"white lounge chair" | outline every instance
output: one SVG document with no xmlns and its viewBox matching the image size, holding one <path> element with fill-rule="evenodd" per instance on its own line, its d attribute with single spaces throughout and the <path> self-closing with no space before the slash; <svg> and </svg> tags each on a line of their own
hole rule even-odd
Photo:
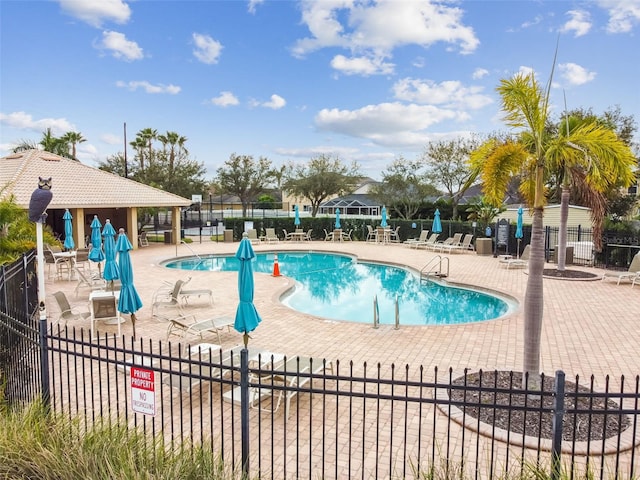
<svg viewBox="0 0 640 480">
<path fill-rule="evenodd" d="M 279 239 L 275 232 L 275 228 L 265 228 L 265 235 L 261 237 L 261 240 L 265 241 L 268 243 L 275 242 L 275 243 L 279 242 Z"/>
<path fill-rule="evenodd" d="M 521 267 L 523 268 L 527 266 L 530 254 L 530 245 L 526 245 L 522 253 L 519 258 L 514 258 L 510 256 L 504 256 L 499 259 L 499 262 L 508 269 L 512 267 L 517 268 Z"/>
<path fill-rule="evenodd" d="M 442 242 L 438 242 L 428 247 L 431 250 L 444 252 L 445 250 L 452 251 L 449 249 L 459 246 L 462 239 L 462 233 L 457 233 Z"/>
<path fill-rule="evenodd" d="M 627 280 L 632 281 L 632 287 L 635 282 L 638 275 L 640 275 L 640 252 L 638 252 L 633 258 L 629 267 L 626 272 L 605 272 L 603 275 L 602 280 L 605 280 L 607 278 L 617 278 L 617 285 L 619 285 L 622 280 Z"/>
<path fill-rule="evenodd" d="M 170 323 L 167 332 L 167 341 L 173 334 L 183 339 L 190 335 L 196 336 L 202 339 L 205 332 L 215 333 L 218 338 L 218 342 L 221 343 L 220 332 L 226 328 L 229 332 L 234 323 L 234 319 L 230 317 L 223 317 L 211 318 L 204 320 L 196 320 L 194 315 L 189 315 L 170 319 Z"/>
<path fill-rule="evenodd" d="M 333 366 L 331 361 L 322 360 L 299 356 L 287 359 L 285 364 L 276 365 L 274 360 L 274 369 L 261 368 L 251 373 L 249 383 L 258 385 L 250 387 L 249 392 L 250 407 L 275 413 L 283 403 L 285 407 L 285 419 L 289 417 L 291 400 L 297 394 L 312 390 L 314 377 L 319 376 L 327 370 L 333 373 Z M 238 404 L 240 403 L 240 387 L 236 387 L 222 395 L 225 400 Z M 261 407 L 262 402 L 271 400 L 271 405 L 266 408 Z"/>
<path fill-rule="evenodd" d="M 472 242 L 473 238 L 473 234 L 465 234 L 465 235 L 459 245 L 452 245 L 448 247 L 449 252 L 462 252 L 473 251 L 473 246 Z"/>
<path fill-rule="evenodd" d="M 410 246 L 415 245 L 413 244 L 418 243 L 427 241 L 429 233 L 429 230 L 422 230 L 418 238 L 412 238 L 408 239 L 403 243 Z"/>
<path fill-rule="evenodd" d="M 430 237 L 425 241 L 419 242 L 418 241 L 411 244 L 409 245 L 413 248 L 424 248 L 429 249 L 432 245 L 436 244 L 438 238 L 440 234 L 438 233 L 432 233 Z"/>
<path fill-rule="evenodd" d="M 252 244 L 256 244 L 260 242 L 260 239 L 258 238 L 257 231 L 256 229 L 249 229 L 247 232 L 247 236 L 251 243 Z"/>
</svg>

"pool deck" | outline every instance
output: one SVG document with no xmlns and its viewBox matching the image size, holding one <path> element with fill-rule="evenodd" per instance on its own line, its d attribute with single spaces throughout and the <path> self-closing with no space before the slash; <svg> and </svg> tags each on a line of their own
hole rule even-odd
<svg viewBox="0 0 640 480">
<path fill-rule="evenodd" d="M 383 369 L 409 364 L 413 369 L 422 364 L 428 372 L 438 368 L 521 370 L 523 349 L 523 315 L 521 306 L 512 314 L 502 319 L 470 324 L 446 326 L 402 326 L 397 330 L 391 325 L 382 325 L 375 330 L 372 323 L 356 323 L 328 320 L 294 311 L 280 304 L 279 298 L 292 284 L 291 279 L 263 274 L 255 274 L 255 304 L 264 321 L 251 335 L 250 344 L 288 355 L 302 355 L 354 363 L 382 364 Z M 584 378 L 594 374 L 596 386 L 604 386 L 605 375 L 610 375 L 612 385 L 617 385 L 622 374 L 628 378 L 640 374 L 640 287 L 632 288 L 629 281 L 617 285 L 614 279 L 591 281 L 569 281 L 544 279 L 545 303 L 541 350 L 541 368 L 548 376 L 561 369 L 570 377 L 577 375 Z M 213 290 L 214 306 L 193 299 L 188 311 L 200 319 L 234 315 L 238 303 L 237 272 L 192 272 L 164 268 L 159 263 L 177 256 L 191 256 L 195 254 L 234 254 L 239 243 L 198 242 L 197 236 L 190 245 L 152 245 L 132 252 L 135 284 L 144 306 L 137 314 L 137 333 L 139 338 L 165 341 L 168 324 L 151 317 L 152 295 L 163 283 L 192 277 L 188 289 L 208 288 Z M 449 282 L 473 285 L 498 291 L 511 296 L 522 304 L 528 278 L 524 268 L 507 269 L 491 256 L 479 256 L 474 253 L 443 254 L 450 260 Z M 356 255 L 359 259 L 380 261 L 410 266 L 419 270 L 438 254 L 400 244 L 382 245 L 359 242 L 338 243 L 316 241 L 301 243 L 283 242 L 253 246 L 256 252 L 280 250 L 329 251 Z M 77 298 L 74 293 L 76 281 L 48 280 L 45 288 L 48 294 L 58 290 L 65 291 L 70 301 L 77 304 L 87 302 L 89 291 L 84 289 Z M 225 331 L 221 335 L 222 347 L 226 349 L 241 343 L 241 334 Z M 47 305 L 51 318 L 57 315 L 55 303 L 49 295 Z M 123 335 L 132 335 L 131 325 L 128 319 L 122 326 Z M 100 324 L 100 331 L 116 333 L 116 327 Z M 602 274 L 602 270 L 579 266 L 571 266 L 583 270 Z M 90 328 L 89 320 L 72 326 Z M 203 340 L 218 343 L 215 333 Z"/>
</svg>

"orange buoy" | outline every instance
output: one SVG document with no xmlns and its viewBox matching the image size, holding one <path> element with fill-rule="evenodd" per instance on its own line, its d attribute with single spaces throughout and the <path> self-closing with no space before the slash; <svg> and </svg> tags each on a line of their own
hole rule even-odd
<svg viewBox="0 0 640 480">
<path fill-rule="evenodd" d="M 277 277 L 281 276 L 280 273 L 279 269 L 278 258 L 277 254 L 274 254 L 273 274 L 272 275 L 273 277 Z"/>
</svg>

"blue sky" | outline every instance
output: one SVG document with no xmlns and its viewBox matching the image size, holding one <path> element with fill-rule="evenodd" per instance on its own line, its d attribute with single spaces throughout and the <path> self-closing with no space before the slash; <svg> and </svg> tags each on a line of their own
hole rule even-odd
<svg viewBox="0 0 640 480">
<path fill-rule="evenodd" d="M 501 79 L 532 68 L 543 85 L 548 81 L 557 41 L 559 48 L 551 99 L 556 113 L 564 109 L 563 91 L 569 108 L 592 108 L 596 114 L 616 105 L 640 122 L 640 41 L 640 0 L 545 1 L 323 0 L 318 1 L 168 0 L 68 0 L 46 1 L 0 0 L 0 155 L 6 155 L 20 140 L 39 140 L 48 126 L 56 136 L 72 130 L 80 132 L 88 140 L 78 146 L 78 159 L 91 165 L 123 150 L 123 126 L 126 121 L 129 142 L 143 128 L 177 132 L 185 137 L 192 158 L 204 163 L 209 180 L 232 153 L 269 158 L 276 166 L 289 162 L 302 163 L 319 154 L 337 155 L 346 162 L 357 161 L 364 173 L 375 178 L 397 157 L 416 159 L 429 141 L 503 129 L 495 89 Z"/>
</svg>

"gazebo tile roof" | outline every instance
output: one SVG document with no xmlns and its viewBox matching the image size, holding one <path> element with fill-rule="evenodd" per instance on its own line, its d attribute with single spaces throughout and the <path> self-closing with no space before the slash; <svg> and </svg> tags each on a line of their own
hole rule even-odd
<svg viewBox="0 0 640 480">
<path fill-rule="evenodd" d="M 13 194 L 18 205 L 27 209 L 33 190 L 37 187 L 38 177 L 52 178 L 52 186 L 53 198 L 49 208 L 75 208 L 98 207 L 105 208 L 190 206 L 190 200 L 81 163 L 77 161 L 39 150 L 30 150 L 23 152 L 0 158 L 0 198 Z"/>
</svg>

